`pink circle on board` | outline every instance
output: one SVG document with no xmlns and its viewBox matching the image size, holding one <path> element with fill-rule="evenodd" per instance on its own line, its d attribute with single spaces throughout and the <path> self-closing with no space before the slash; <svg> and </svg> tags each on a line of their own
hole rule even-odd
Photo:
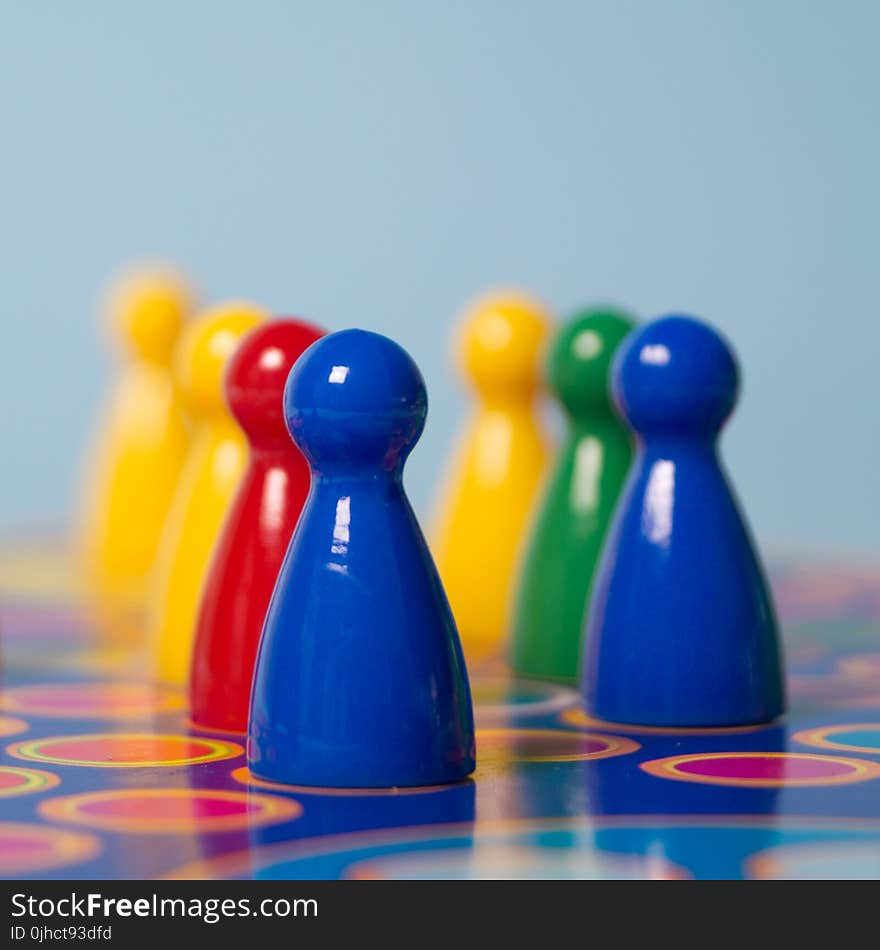
<svg viewBox="0 0 880 950">
<path fill-rule="evenodd" d="M 237 757 L 243 753 L 242 747 L 234 743 L 185 735 L 142 733 L 99 733 L 94 734 L 45 737 L 40 739 L 14 743 L 7 747 L 7 752 L 16 758 L 56 764 L 108 768 L 156 767 L 188 765 Z"/>
<path fill-rule="evenodd" d="M 846 763 L 834 760 L 810 759 L 794 757 L 780 758 L 769 758 L 759 755 L 745 756 L 725 759 L 707 759 L 684 762 L 676 767 L 681 773 L 721 778 L 782 781 L 793 779 L 807 779 L 833 777 L 847 774 L 852 771 L 852 767 Z"/>
<path fill-rule="evenodd" d="M 46 790 L 56 787 L 59 783 L 59 778 L 52 773 L 41 770 L 4 766 L 0 766 L 0 798 L 12 797 Z"/>
<path fill-rule="evenodd" d="M 186 737 L 132 736 L 122 734 L 118 736 L 71 738 L 62 738 L 55 742 L 43 741 L 39 752 L 47 758 L 70 762 L 89 761 L 93 759 L 104 759 L 108 762 L 123 764 L 152 763 L 166 761 L 170 764 L 177 762 L 188 762 L 204 753 L 205 745 L 198 740 Z"/>
<path fill-rule="evenodd" d="M 647 761 L 640 764 L 640 768 L 647 773 L 660 778 L 720 785 L 748 787 L 788 787 L 848 784 L 880 777 L 880 765 L 866 760 L 802 753 L 770 752 L 766 753 L 729 752 L 680 755 Z"/>
<path fill-rule="evenodd" d="M 294 820 L 302 816 L 302 806 L 294 800 L 260 793 L 188 788 L 111 789 L 46 799 L 39 807 L 38 812 L 47 819 L 115 832 L 155 834 L 170 834 L 242 830 Z"/>
<path fill-rule="evenodd" d="M 126 819 L 135 818 L 147 821 L 160 821 L 191 819 L 196 823 L 202 820 L 254 813 L 259 810 L 256 804 L 242 798 L 228 799 L 194 795 L 189 797 L 159 798 L 146 796 L 126 798 L 103 798 L 80 804 L 80 814 L 114 819 L 121 818 Z"/>
<path fill-rule="evenodd" d="M 0 791 L 10 789 L 21 787 L 27 784 L 26 775 L 20 774 L 22 770 L 6 770 L 0 769 Z"/>
<path fill-rule="evenodd" d="M 100 850 L 100 841 L 91 835 L 66 831 L 33 824 L 12 822 L 0 822 L 0 874 L 12 876 L 30 874 L 85 861 L 95 856 Z"/>
<path fill-rule="evenodd" d="M 8 688 L 0 693 L 0 707 L 10 711 L 50 717 L 75 718 L 131 718 L 144 717 L 183 708 L 183 697 L 173 690 L 142 683 L 57 683 L 39 684 Z"/>
</svg>

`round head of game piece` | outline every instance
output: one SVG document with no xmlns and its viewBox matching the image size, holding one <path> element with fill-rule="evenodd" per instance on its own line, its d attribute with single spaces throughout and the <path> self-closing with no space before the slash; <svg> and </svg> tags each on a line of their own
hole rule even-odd
<svg viewBox="0 0 880 950">
<path fill-rule="evenodd" d="M 423 430 L 427 409 L 427 395 L 423 378 L 415 363 L 402 347 L 382 335 L 358 329 L 351 329 L 328 335 L 312 345 L 293 367 L 284 390 L 284 410 L 288 430 L 314 471 L 324 477 L 363 471 L 400 473 L 405 460 Z"/>
<path fill-rule="evenodd" d="M 113 335 L 128 350 L 145 361 L 167 365 L 171 359 L 173 349 L 184 322 L 193 305 L 193 293 L 183 278 L 170 269 L 145 269 L 129 273 L 116 282 L 109 290 L 105 304 L 105 318 Z"/>
<path fill-rule="evenodd" d="M 459 326 L 457 348 L 462 369 L 478 390 L 484 394 L 517 395 L 531 395 L 540 384 L 542 352 L 552 325 L 550 315 L 540 302 L 522 293 L 508 292 L 488 295 L 477 300 L 466 312 Z"/>
<path fill-rule="evenodd" d="M 186 328 L 174 353 L 175 374 L 187 408 L 194 416 L 205 416 L 224 411 L 223 376 L 228 361 L 243 336 L 266 317 L 265 313 L 252 304 L 236 302 L 216 306 L 204 312 Z"/>
<path fill-rule="evenodd" d="M 617 348 L 634 327 L 633 318 L 621 311 L 603 308 L 586 310 L 575 315 L 559 332 L 552 344 L 547 361 L 547 379 L 558 399 L 574 420 L 613 413 L 610 396 L 610 368 Z"/>
<path fill-rule="evenodd" d="M 253 446 L 263 447 L 278 446 L 292 448 L 285 424 L 283 408 L 283 391 L 291 368 L 302 353 L 323 335 L 323 331 L 303 321 L 291 318 L 272 319 L 246 333 L 230 359 L 225 377 L 226 399 L 231 411 Z"/>
<path fill-rule="evenodd" d="M 739 371 L 734 353 L 720 333 L 702 321 L 683 315 L 670 315 L 651 322 L 631 335 L 618 352 L 612 371 L 612 390 L 618 408 L 636 431 L 646 438 L 656 435 L 679 435 L 696 438 L 714 438 L 732 411 L 738 395 Z"/>
</svg>

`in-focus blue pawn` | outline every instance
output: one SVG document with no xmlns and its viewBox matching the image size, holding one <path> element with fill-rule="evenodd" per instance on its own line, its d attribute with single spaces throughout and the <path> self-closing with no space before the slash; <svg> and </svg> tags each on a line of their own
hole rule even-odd
<svg viewBox="0 0 880 950">
<path fill-rule="evenodd" d="M 674 315 L 655 320 L 630 336 L 620 349 L 611 375 L 615 403 L 637 435 L 637 454 L 608 535 L 586 623 L 582 683 L 587 712 L 604 720 L 656 726 L 683 727 L 733 726 L 767 722 L 782 714 L 785 706 L 781 650 L 774 608 L 760 560 L 717 454 L 717 436 L 736 403 L 740 376 L 735 356 L 723 338 L 711 327 L 691 317 Z"/>
<path fill-rule="evenodd" d="M 288 430 L 312 467 L 312 486 L 281 570 L 266 617 L 255 669 L 249 720 L 248 763 L 255 776 L 275 782 L 324 787 L 382 787 L 430 785 L 453 782 L 472 773 L 475 763 L 474 725 L 469 685 L 457 630 L 441 582 L 402 483 L 404 462 L 423 431 L 427 408 L 426 386 L 416 364 L 400 346 L 383 336 L 361 330 L 347 330 L 329 335 L 307 349 L 291 370 L 283 397 Z"/>
</svg>

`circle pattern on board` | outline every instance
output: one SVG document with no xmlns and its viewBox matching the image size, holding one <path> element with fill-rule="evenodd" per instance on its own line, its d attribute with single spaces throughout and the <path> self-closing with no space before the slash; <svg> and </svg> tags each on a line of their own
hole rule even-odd
<svg viewBox="0 0 880 950">
<path fill-rule="evenodd" d="M 628 754 L 641 748 L 638 742 L 623 737 L 561 730 L 545 729 L 488 728 L 477 730 L 476 738 L 478 761 L 503 762 L 556 762 L 593 760 Z"/>
<path fill-rule="evenodd" d="M 147 834 L 184 834 L 243 830 L 295 820 L 301 816 L 303 809 L 297 802 L 274 795 L 205 789 L 161 788 L 155 789 L 111 790 L 78 794 L 45 800 L 39 807 L 40 814 L 47 819 L 108 831 Z"/>
<path fill-rule="evenodd" d="M 4 716 L 0 716 L 0 737 L 12 736 L 25 731 L 29 728 L 28 723 L 23 720 L 14 717 Z"/>
<path fill-rule="evenodd" d="M 233 758 L 243 754 L 243 748 L 236 743 L 183 735 L 168 735 L 144 733 L 105 733 L 67 736 L 57 736 L 15 743 L 6 748 L 9 754 L 19 759 L 62 765 L 107 768 L 169 767 L 196 764 Z"/>
<path fill-rule="evenodd" d="M 0 822 L 0 875 L 15 877 L 44 872 L 56 868 L 84 862 L 96 856 L 100 850 L 100 841 L 91 835 L 18 822 Z"/>
<path fill-rule="evenodd" d="M 583 709 L 579 707 L 566 710 L 560 715 L 560 720 L 567 725 L 583 728 L 602 730 L 611 730 L 615 732 L 632 733 L 638 735 L 720 735 L 744 733 L 749 733 L 766 729 L 772 727 L 774 723 L 733 727 L 701 728 L 680 728 L 644 726 L 609 722 L 592 717 Z"/>
<path fill-rule="evenodd" d="M 165 879 L 256 878 L 263 880 L 366 878 L 379 877 L 464 879 L 534 877 L 581 879 L 592 877 L 658 879 L 681 877 L 716 880 L 749 877 L 749 858 L 768 849 L 807 843 L 842 846 L 837 871 L 844 874 L 845 848 L 853 846 L 853 874 L 857 876 L 864 864 L 863 853 L 880 843 L 880 821 L 778 816 L 621 815 L 617 816 L 487 820 L 438 826 L 374 829 L 295 841 L 286 840 L 201 859 L 168 871 Z"/>
<path fill-rule="evenodd" d="M 578 699 L 578 693 L 574 690 L 554 684 L 500 677 L 474 678 L 472 688 L 475 720 L 480 725 L 493 725 L 550 714 L 574 705 Z"/>
<path fill-rule="evenodd" d="M 866 724 L 844 724 L 800 731 L 792 737 L 795 741 L 818 748 L 873 754 L 880 754 L 880 723 L 868 723 Z"/>
<path fill-rule="evenodd" d="M 107 719 L 143 718 L 183 708 L 184 700 L 181 694 L 171 690 L 146 684 L 130 683 L 54 683 L 13 687 L 0 692 L 0 708 L 12 712 L 58 718 Z"/>
<path fill-rule="evenodd" d="M 777 788 L 804 786 L 825 786 L 851 784 L 880 777 L 880 765 L 865 761 L 839 757 L 802 753 L 768 752 L 726 752 L 683 755 L 661 758 L 641 763 L 640 768 L 649 774 L 660 778 L 724 786 Z"/>
<path fill-rule="evenodd" d="M 6 766 L 0 766 L 0 798 L 6 798 L 19 796 L 50 789 L 57 786 L 61 780 L 55 775 L 46 771 Z"/>
</svg>

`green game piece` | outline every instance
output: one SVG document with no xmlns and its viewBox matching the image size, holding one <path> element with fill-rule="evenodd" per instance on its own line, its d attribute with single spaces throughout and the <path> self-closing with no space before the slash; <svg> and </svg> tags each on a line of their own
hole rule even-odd
<svg viewBox="0 0 880 950">
<path fill-rule="evenodd" d="M 547 382 L 568 415 L 568 431 L 542 501 L 521 572 L 511 651 L 511 665 L 518 675 L 575 682 L 578 676 L 585 609 L 607 529 L 632 459 L 631 433 L 613 408 L 608 391 L 611 361 L 616 350 L 635 324 L 625 312 L 608 309 L 591 309 L 578 313 L 565 325 L 552 345 L 547 366 Z"/>
</svg>

